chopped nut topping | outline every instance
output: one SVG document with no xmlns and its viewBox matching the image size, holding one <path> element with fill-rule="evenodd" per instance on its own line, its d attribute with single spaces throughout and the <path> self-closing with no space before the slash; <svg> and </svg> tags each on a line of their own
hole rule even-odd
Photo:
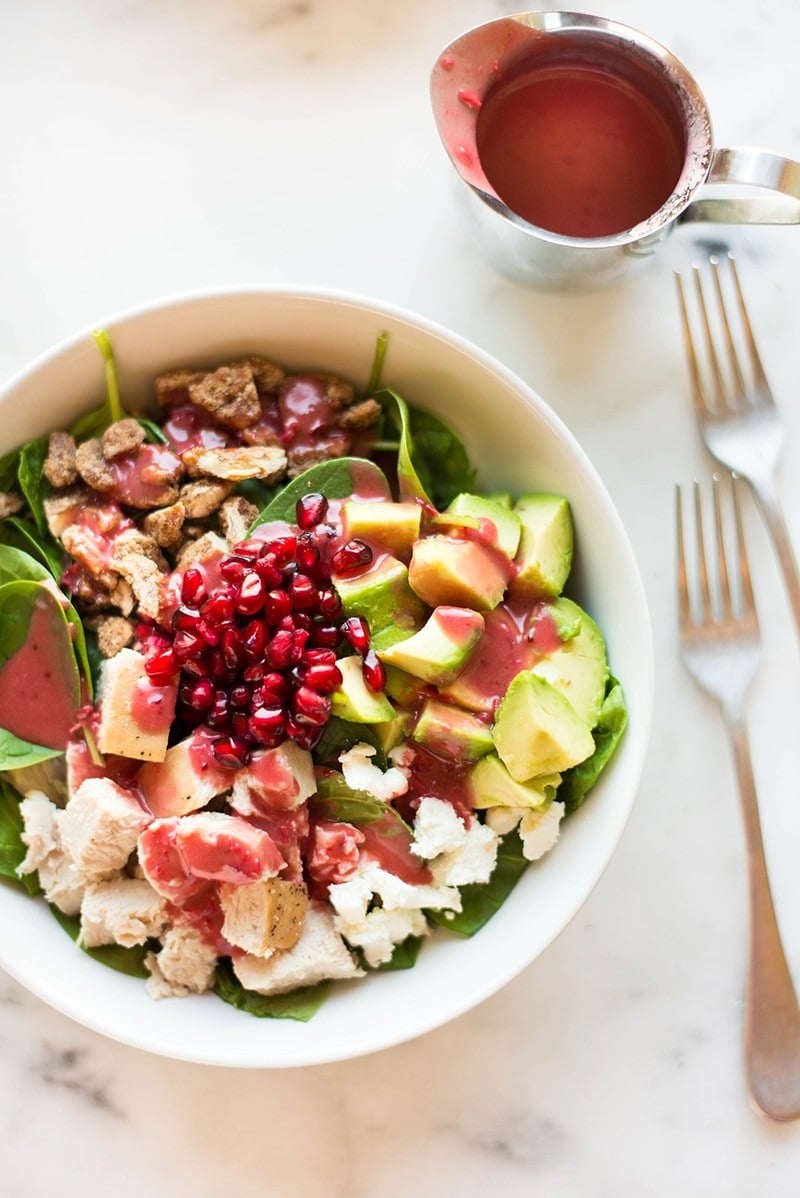
<svg viewBox="0 0 800 1198">
<path fill-rule="evenodd" d="M 194 468 L 203 474 L 217 478 L 236 482 L 248 479 L 259 479 L 269 484 L 275 482 L 285 474 L 287 458 L 284 450 L 276 446 L 250 446 L 246 447 L 233 447 L 205 450 L 194 459 Z"/>
<path fill-rule="evenodd" d="M 133 418 L 126 418 L 112 424 L 103 434 L 102 441 L 102 451 L 107 460 L 136 450 L 145 441 L 145 432 L 141 425 Z"/>
<path fill-rule="evenodd" d="M 130 529 L 120 534 L 116 539 L 111 562 L 130 585 L 142 614 L 156 621 L 160 618 L 164 602 L 163 583 L 168 567 L 160 548 L 153 538 L 136 529 Z"/>
<path fill-rule="evenodd" d="M 154 388 L 157 401 L 160 407 L 174 406 L 190 402 L 189 388 L 192 384 L 200 382 L 205 376 L 205 372 L 198 371 L 186 368 L 182 368 L 167 372 L 157 377 L 154 382 Z"/>
<path fill-rule="evenodd" d="M 77 480 L 78 474 L 76 462 L 76 442 L 68 432 L 58 431 L 50 434 L 48 444 L 48 454 L 43 465 L 43 473 L 53 487 L 63 487 L 72 485 Z"/>
<path fill-rule="evenodd" d="M 344 445 L 334 451 L 332 446 L 316 448 L 306 448 L 290 449 L 288 455 L 288 478 L 293 479 L 310 467 L 333 458 L 343 456 L 345 449 Z"/>
<path fill-rule="evenodd" d="M 20 496 L 12 492 L 6 492 L 0 491 L 0 519 L 13 515 L 20 511 L 23 506 L 23 500 Z"/>
<path fill-rule="evenodd" d="M 93 623 L 96 630 L 99 650 L 104 658 L 111 658 L 133 641 L 135 632 L 133 623 L 121 616 L 99 616 Z"/>
<path fill-rule="evenodd" d="M 278 365 L 258 355 L 251 355 L 240 361 L 231 365 L 235 366 L 244 365 L 251 369 L 254 382 L 260 396 L 268 395 L 275 391 L 285 379 L 285 371 Z"/>
<path fill-rule="evenodd" d="M 354 403 L 341 412 L 337 422 L 339 427 L 348 430 L 360 430 L 370 427 L 376 423 L 381 414 L 381 407 L 375 399 L 367 399 L 358 403 Z"/>
<path fill-rule="evenodd" d="M 234 486 L 233 482 L 211 481 L 204 478 L 184 485 L 180 491 L 179 498 L 184 507 L 186 518 L 196 520 L 208 518 L 217 510 L 230 493 Z"/>
<path fill-rule="evenodd" d="M 221 425 L 235 429 L 241 429 L 257 422 L 261 415 L 261 407 L 250 364 L 243 363 L 235 366 L 224 366 L 206 376 L 198 382 L 189 385 L 189 394 L 191 401 L 209 412 Z"/>
<path fill-rule="evenodd" d="M 75 510 L 89 499 L 89 494 L 84 486 L 76 486 L 67 491 L 63 491 L 52 495 L 43 501 L 44 510 L 49 530 L 56 539 L 61 538 L 64 530 L 72 521 Z"/>
<path fill-rule="evenodd" d="M 76 453 L 76 466 L 79 474 L 86 484 L 93 489 L 100 492 L 113 490 L 115 482 L 115 477 L 103 453 L 101 441 L 96 438 L 91 438 L 78 446 Z"/>
<path fill-rule="evenodd" d="M 169 506 L 150 512 L 142 519 L 142 529 L 156 541 L 158 545 L 167 550 L 175 549 L 181 540 L 186 513 L 184 504 L 179 500 Z"/>
<path fill-rule="evenodd" d="M 258 515 L 259 509 L 242 496 L 232 496 L 221 505 L 219 516 L 221 528 L 230 546 L 246 539 L 250 528 Z"/>
</svg>

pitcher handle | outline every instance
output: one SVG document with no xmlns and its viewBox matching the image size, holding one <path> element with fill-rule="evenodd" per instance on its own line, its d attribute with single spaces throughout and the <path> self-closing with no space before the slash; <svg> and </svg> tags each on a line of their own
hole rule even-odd
<svg viewBox="0 0 800 1198">
<path fill-rule="evenodd" d="M 697 197 L 678 218 L 682 221 L 738 224 L 800 224 L 800 163 L 771 152 L 748 147 L 717 149 L 714 153 L 709 173 Z M 729 185 L 762 188 L 774 194 L 768 195 L 743 195 L 738 197 L 704 196 L 705 186 Z"/>
</svg>

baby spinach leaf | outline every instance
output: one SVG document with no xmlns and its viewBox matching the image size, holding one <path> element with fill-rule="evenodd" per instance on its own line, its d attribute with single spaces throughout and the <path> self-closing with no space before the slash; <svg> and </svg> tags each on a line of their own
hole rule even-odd
<svg viewBox="0 0 800 1198">
<path fill-rule="evenodd" d="M 329 719 L 322 736 L 314 751 L 314 759 L 321 764 L 333 764 L 338 761 L 339 755 L 359 743 L 367 743 L 377 750 L 371 761 L 385 771 L 387 762 L 376 735 L 370 726 L 351 722 L 334 716 Z"/>
<path fill-rule="evenodd" d="M 381 834 L 392 835 L 392 828 L 410 832 L 410 828 L 394 808 L 365 791 L 350 788 L 341 774 L 331 772 L 318 780 L 316 796 L 309 801 L 312 811 L 318 815 L 357 826 L 363 826 L 384 823 Z"/>
<path fill-rule="evenodd" d="M 434 910 L 425 910 L 428 920 L 464 937 L 471 936 L 487 923 L 509 896 L 529 864 L 523 855 L 521 838 L 515 830 L 502 837 L 499 847 L 496 866 L 488 882 L 468 884 L 461 887 L 462 911 L 456 914 Z"/>
<path fill-rule="evenodd" d="M 30 894 L 37 894 L 40 889 L 36 873 L 19 876 L 16 870 L 25 858 L 27 850 L 21 838 L 24 825 L 19 805 L 22 797 L 8 782 L 0 778 L 0 876 L 10 880 L 25 889 Z"/>
<path fill-rule="evenodd" d="M 15 486 L 17 479 L 20 452 L 18 448 L 0 456 L 0 491 L 11 491 Z"/>
<path fill-rule="evenodd" d="M 403 398 L 390 389 L 385 389 L 374 396 L 381 404 L 384 414 L 384 429 L 392 429 L 399 438 L 397 472 L 401 498 L 427 500 L 439 509 L 445 508 L 456 495 L 473 487 L 476 473 L 470 462 L 463 443 L 449 427 L 436 416 L 415 407 L 410 407 Z"/>
<path fill-rule="evenodd" d="M 0 769 L 7 770 L 22 769 L 46 760 L 62 755 L 62 751 L 41 746 L 21 739 L 8 730 L 0 728 Z"/>
<path fill-rule="evenodd" d="M 588 792 L 595 783 L 613 755 L 621 738 L 627 723 L 627 710 L 622 687 L 616 679 L 610 677 L 605 699 L 601 708 L 598 723 L 592 732 L 596 748 L 588 759 L 564 772 L 556 797 L 565 804 L 566 814 L 570 814 L 582 804 Z"/>
<path fill-rule="evenodd" d="M 347 457 L 328 460 L 311 467 L 296 478 L 280 491 L 272 501 L 262 510 L 252 526 L 251 531 L 261 524 L 276 521 L 295 523 L 297 501 L 305 494 L 318 492 L 330 499 L 340 499 L 348 496 L 368 482 L 371 491 L 383 492 L 386 498 L 390 498 L 390 489 L 383 473 L 375 464 L 365 459 Z"/>
<path fill-rule="evenodd" d="M 23 550 L 9 545 L 1 545 L 0 550 L 0 585 L 15 581 L 49 581 L 51 577 L 49 570 L 39 561 Z"/>
<path fill-rule="evenodd" d="M 245 989 L 237 979 L 229 960 L 218 961 L 214 991 L 219 998 L 240 1010 L 261 1018 L 287 1018 L 305 1022 L 311 1019 L 323 1003 L 329 990 L 329 983 L 324 981 L 313 986 L 298 989 L 286 994 L 267 996 Z"/>
<path fill-rule="evenodd" d="M 137 415 L 135 418 L 137 422 L 144 430 L 147 435 L 147 440 L 152 443 L 157 443 L 170 444 L 169 440 L 158 423 L 148 418 Z"/>
<path fill-rule="evenodd" d="M 34 523 L 22 516 L 9 516 L 0 523 L 0 543 L 16 548 L 31 556 L 45 566 L 56 581 L 60 579 L 63 569 L 63 555 L 58 543 L 48 534 L 41 534 Z"/>
<path fill-rule="evenodd" d="M 124 418 L 126 414 L 121 402 L 119 385 L 115 361 L 110 341 L 106 333 L 101 330 L 95 330 L 92 335 L 100 351 L 104 362 L 106 393 L 104 401 L 99 407 L 77 418 L 70 427 L 69 432 L 79 440 L 86 439 L 100 435 L 112 424 Z"/>
<path fill-rule="evenodd" d="M 129 976 L 147 979 L 150 975 L 143 961 L 150 950 L 148 944 L 125 947 L 117 944 L 106 945 L 90 949 L 79 943 L 80 918 L 66 915 L 51 903 L 50 909 L 58 923 L 89 957 L 106 966 Z"/>
<path fill-rule="evenodd" d="M 35 522 L 39 535 L 47 535 L 48 529 L 44 508 L 44 501 L 50 493 L 51 487 L 44 474 L 43 469 L 48 450 L 48 439 L 43 436 L 25 444 L 20 451 L 18 471 L 18 482 Z"/>
</svg>

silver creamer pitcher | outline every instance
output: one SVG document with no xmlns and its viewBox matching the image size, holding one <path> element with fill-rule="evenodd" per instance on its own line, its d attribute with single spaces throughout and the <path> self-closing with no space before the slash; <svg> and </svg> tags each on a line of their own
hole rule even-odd
<svg viewBox="0 0 800 1198">
<path fill-rule="evenodd" d="M 770 152 L 751 148 L 715 148 L 708 106 L 692 75 L 668 50 L 641 32 L 601 17 L 567 12 L 532 12 L 494 20 L 463 34 L 440 53 L 431 75 L 431 105 L 442 142 L 465 187 L 459 191 L 470 231 L 480 249 L 502 272 L 522 283 L 548 289 L 586 289 L 614 282 L 639 260 L 646 259 L 679 221 L 773 224 L 800 224 L 800 164 Z M 579 237 L 552 232 L 528 222 L 506 206 L 486 176 L 477 149 L 476 130 L 482 104 L 491 87 L 563 44 L 596 55 L 600 61 L 623 72 L 632 69 L 653 81 L 653 90 L 678 117 L 683 133 L 683 162 L 676 185 L 661 207 L 631 228 L 607 236 Z"/>
</svg>

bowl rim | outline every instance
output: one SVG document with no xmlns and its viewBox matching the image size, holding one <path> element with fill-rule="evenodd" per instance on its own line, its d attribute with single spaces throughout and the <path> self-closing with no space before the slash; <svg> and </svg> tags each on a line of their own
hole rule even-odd
<svg viewBox="0 0 800 1198">
<path fill-rule="evenodd" d="M 225 1067 L 276 1068 L 301 1067 L 352 1059 L 408 1042 L 449 1023 L 487 1000 L 520 974 L 546 951 L 576 916 L 604 874 L 620 842 L 637 797 L 651 733 L 655 694 L 655 659 L 652 626 L 643 580 L 627 531 L 597 469 L 564 421 L 526 381 L 474 342 L 425 315 L 361 293 L 320 286 L 243 283 L 178 291 L 118 311 L 101 321 L 68 334 L 36 356 L 0 386 L 0 409 L 9 395 L 54 361 L 85 343 L 93 329 L 102 328 L 109 333 L 140 318 L 215 301 L 267 297 L 319 301 L 359 309 L 409 325 L 415 332 L 440 340 L 476 362 L 524 400 L 559 439 L 566 442 L 569 452 L 591 483 L 617 533 L 618 548 L 624 554 L 631 590 L 627 596 L 641 640 L 638 673 L 640 688 L 636 712 L 637 736 L 628 749 L 630 780 L 627 799 L 606 831 L 607 850 L 599 867 L 584 879 L 573 900 L 553 924 L 543 947 L 520 963 L 517 955 L 510 954 L 504 967 L 485 972 L 458 1001 L 451 1001 L 444 1012 L 419 1006 L 407 1025 L 359 1034 L 353 1039 L 306 1052 L 301 1045 L 279 1054 L 268 1046 L 245 1057 L 207 1044 L 203 1052 L 163 1044 L 134 1028 L 121 1029 L 106 1009 L 87 1011 L 46 982 L 23 961 L 8 963 L 0 939 L 0 966 L 29 991 L 81 1025 L 121 1043 L 172 1059 Z"/>
</svg>

